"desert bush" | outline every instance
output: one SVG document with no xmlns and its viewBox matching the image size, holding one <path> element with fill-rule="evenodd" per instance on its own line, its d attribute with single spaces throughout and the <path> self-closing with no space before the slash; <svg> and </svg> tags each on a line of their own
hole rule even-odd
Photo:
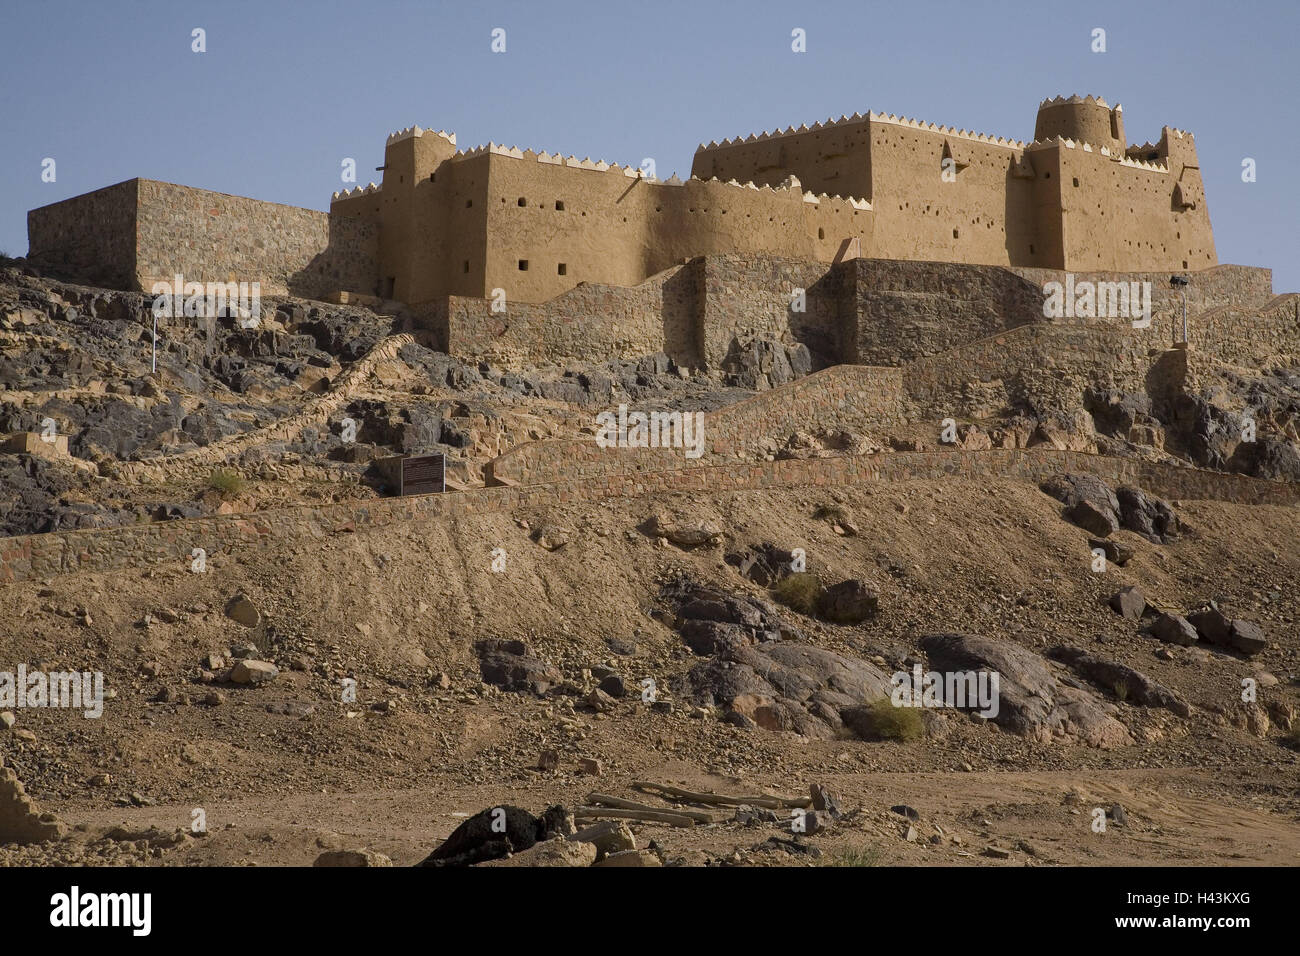
<svg viewBox="0 0 1300 956">
<path fill-rule="evenodd" d="M 824 590 L 823 586 L 816 576 L 809 572 L 797 572 L 780 579 L 772 588 L 773 595 L 782 604 L 806 615 L 811 615 L 816 612 Z"/>
<path fill-rule="evenodd" d="M 830 856 L 824 865 L 835 867 L 872 867 L 881 865 L 882 854 L 878 849 L 870 847 L 858 847 L 839 851 Z"/>
<path fill-rule="evenodd" d="M 210 474 L 207 481 L 208 487 L 219 492 L 223 498 L 232 498 L 238 496 L 245 488 L 245 479 L 236 470 L 225 468 L 216 468 Z"/>
<path fill-rule="evenodd" d="M 924 725 L 921 709 L 910 707 L 896 707 L 889 697 L 883 697 L 873 702 L 846 710 L 842 715 L 846 725 L 865 740 L 905 742 L 918 739 L 924 735 Z"/>
</svg>

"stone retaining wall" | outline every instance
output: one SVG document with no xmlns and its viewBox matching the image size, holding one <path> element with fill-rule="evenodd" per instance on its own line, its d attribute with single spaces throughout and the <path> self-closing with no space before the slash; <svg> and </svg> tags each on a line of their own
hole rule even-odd
<svg viewBox="0 0 1300 956">
<path fill-rule="evenodd" d="M 565 363 L 619 358 L 630 359 L 662 351 L 686 367 L 700 363 L 698 327 L 702 262 L 697 260 L 659 274 L 637 286 L 628 288 L 585 282 L 548 301 L 539 303 L 505 300 L 504 311 L 493 311 L 493 300 L 450 295 L 414 308 L 418 325 L 434 332 L 438 346 L 451 355 L 490 363 L 508 369 L 519 369 L 542 363 Z"/>
<path fill-rule="evenodd" d="M 878 427 L 898 423 L 902 402 L 902 375 L 898 369 L 842 365 L 825 369 L 783 386 L 750 397 L 703 416 L 704 455 L 694 459 L 686 457 L 681 449 L 619 449 L 599 447 L 594 438 L 530 442 L 514 447 L 484 466 L 487 480 L 519 484 L 549 483 L 575 477 L 586 479 L 608 475 L 642 473 L 713 465 L 729 460 L 755 458 L 765 441 L 783 441 L 796 430 L 852 431 L 869 434 Z"/>
</svg>

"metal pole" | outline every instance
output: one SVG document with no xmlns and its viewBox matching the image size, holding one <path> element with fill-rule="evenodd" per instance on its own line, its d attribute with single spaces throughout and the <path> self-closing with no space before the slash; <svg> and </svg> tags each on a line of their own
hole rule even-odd
<svg viewBox="0 0 1300 956">
<path fill-rule="evenodd" d="M 1182 309 L 1183 331 L 1184 336 L 1183 341 L 1185 345 L 1188 344 L 1188 329 L 1187 320 L 1186 297 L 1185 287 L 1181 290 L 1182 300 Z"/>
<path fill-rule="evenodd" d="M 152 373 L 156 374 L 157 362 L 157 315 L 155 311 L 153 315 L 152 352 Z"/>
</svg>

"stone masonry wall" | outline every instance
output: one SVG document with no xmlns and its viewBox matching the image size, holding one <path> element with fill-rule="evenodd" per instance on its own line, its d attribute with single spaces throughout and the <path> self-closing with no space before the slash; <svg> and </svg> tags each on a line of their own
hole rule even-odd
<svg viewBox="0 0 1300 956">
<path fill-rule="evenodd" d="M 1232 265 L 1220 265 L 1188 274 L 1191 280 L 1186 289 L 1187 310 L 1190 326 L 1197 315 L 1206 311 L 1232 305 L 1242 308 L 1264 308 L 1273 298 L 1271 269 Z M 1166 346 L 1181 338 L 1182 294 L 1169 285 L 1170 272 L 1073 272 L 1075 284 L 1083 282 L 1151 282 L 1153 330 L 1158 340 Z M 1041 291 L 1047 282 L 1066 283 L 1067 272 L 1047 269 L 1014 268 L 1009 270 L 1040 291 L 1039 305 L 1041 317 Z M 1089 319 L 1102 324 L 1131 325 L 1131 318 Z"/>
<path fill-rule="evenodd" d="M 98 286 L 125 290 L 135 288 L 137 180 L 129 180 L 86 194 L 31 210 L 28 214 L 29 260 L 39 269 L 56 277 Z"/>
<path fill-rule="evenodd" d="M 506 300 L 505 312 L 492 312 L 492 299 L 449 296 L 417 310 L 419 323 L 435 331 L 440 344 L 451 354 L 490 362 L 512 370 L 543 363 L 633 358 L 662 351 L 684 366 L 698 364 L 699 282 L 703 264 L 698 260 L 664 272 L 631 289 L 585 282 L 547 302 L 533 303 Z"/>
<path fill-rule="evenodd" d="M 1017 403 L 1032 392 L 1047 407 L 1069 407 L 1080 403 L 1084 390 L 1090 386 L 1110 387 L 1130 391 L 1147 391 L 1149 375 L 1168 352 L 1156 345 L 1149 331 L 1078 324 L 1038 325 L 1022 327 L 910 363 L 903 371 L 904 391 L 913 405 L 912 413 L 920 417 L 951 416 L 988 417 L 1005 410 L 1005 404 Z M 994 386 L 991 391 L 998 399 L 990 406 L 990 391 L 976 385 Z"/>
<path fill-rule="evenodd" d="M 874 429 L 900 421 L 902 376 L 898 369 L 851 366 L 834 366 L 780 387 L 753 396 L 704 415 L 704 455 L 691 459 L 680 449 L 604 449 L 592 438 L 524 443 L 504 453 L 484 467 L 488 480 L 519 484 L 540 484 L 572 478 L 586 479 L 617 474 L 645 473 L 678 468 L 705 467 L 734 459 L 753 460 L 766 440 L 782 440 L 797 430 L 847 430 L 870 434 Z"/>
<path fill-rule="evenodd" d="M 733 341 L 744 342 L 757 336 L 806 345 L 820 365 L 843 361 L 840 328 L 842 290 L 841 270 L 822 262 L 767 256 L 721 255 L 704 257 L 703 336 L 706 363 L 715 368 L 724 360 Z M 803 312 L 793 309 L 792 295 L 795 289 L 805 290 Z"/>
<path fill-rule="evenodd" d="M 1036 482 L 1058 472 L 1088 472 L 1114 483 L 1133 483 L 1156 495 L 1178 499 L 1215 499 L 1245 504 L 1294 506 L 1300 502 L 1300 486 L 1076 452 L 1035 449 L 973 452 L 951 451 L 738 463 L 657 472 L 574 479 L 547 485 L 494 487 L 465 492 L 277 510 L 249 516 L 236 515 L 155 523 L 124 528 L 74 531 L 0 539 L 0 583 L 31 580 L 66 573 L 130 568 L 169 563 L 188 568 L 193 548 L 203 548 L 208 555 L 248 551 L 263 542 L 309 542 L 331 534 L 394 524 L 482 513 L 499 513 L 561 501 L 587 501 L 675 492 L 723 493 L 728 491 L 774 487 L 825 487 L 875 482 L 1002 477 Z"/>
<path fill-rule="evenodd" d="M 377 228 L 360 217 L 336 217 L 332 224 L 328 213 L 148 180 L 139 180 L 137 281 L 145 292 L 157 281 L 171 282 L 177 272 L 187 281 L 260 282 L 262 295 L 292 295 L 320 299 L 337 290 L 370 292 L 376 280 Z"/>
<path fill-rule="evenodd" d="M 848 326 L 845 330 L 846 351 L 843 360 L 871 365 L 897 365 L 1029 323 L 1043 322 L 1041 287 L 1004 268 L 950 263 L 860 258 L 845 264 Z"/>
<path fill-rule="evenodd" d="M 1084 389 L 1092 386 L 1147 393 L 1156 398 L 1178 385 L 1186 373 L 1186 352 L 1168 348 L 1168 330 L 1154 320 L 1148 329 L 1134 329 L 1130 322 L 1082 319 L 1026 326 L 912 362 L 903 369 L 904 391 L 912 405 L 908 415 L 985 417 L 1003 410 L 989 406 L 990 393 L 1009 403 L 1031 392 L 1047 403 L 1063 408 L 1080 403 Z M 1280 296 L 1263 309 L 1215 308 L 1189 321 L 1191 348 L 1198 356 L 1258 369 L 1279 355 L 1300 354 L 1300 295 Z"/>
</svg>

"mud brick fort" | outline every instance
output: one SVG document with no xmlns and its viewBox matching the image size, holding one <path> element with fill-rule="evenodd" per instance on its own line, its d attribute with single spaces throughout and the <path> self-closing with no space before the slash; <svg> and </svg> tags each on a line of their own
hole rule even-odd
<svg viewBox="0 0 1300 956">
<path fill-rule="evenodd" d="M 334 194 L 329 214 L 138 178 L 29 212 L 30 257 L 45 268 L 88 282 L 144 290 L 179 273 L 192 281 L 260 281 L 263 294 L 289 293 L 320 299 L 371 297 L 400 302 L 442 335 L 446 349 L 463 354 L 525 336 L 519 347 L 554 358 L 547 309 L 526 309 L 506 322 L 486 305 L 497 289 L 510 303 L 536 306 L 576 292 L 563 312 L 584 327 L 581 289 L 592 285 L 632 291 L 659 276 L 656 309 L 635 302 L 624 312 L 630 337 L 639 339 L 639 323 L 663 330 L 660 346 L 677 360 L 716 360 L 698 317 L 709 289 L 700 263 L 717 256 L 756 256 L 811 264 L 801 288 L 818 287 L 840 315 L 855 294 L 830 268 L 851 260 L 900 260 L 1045 270 L 1165 272 L 1208 269 L 1218 263 L 1192 134 L 1166 126 L 1155 144 L 1127 145 L 1121 108 L 1099 98 L 1071 96 L 1040 104 L 1032 143 L 996 137 L 874 112 L 699 146 L 689 179 L 649 180 L 636 168 L 493 144 L 458 151 L 454 134 L 411 127 L 387 137 L 381 182 Z M 827 330 L 836 340 L 826 350 L 842 361 L 857 361 L 852 331 Z M 626 336 L 617 330 L 583 328 L 594 350 Z M 686 276 L 670 273 L 694 262 Z"/>
</svg>

